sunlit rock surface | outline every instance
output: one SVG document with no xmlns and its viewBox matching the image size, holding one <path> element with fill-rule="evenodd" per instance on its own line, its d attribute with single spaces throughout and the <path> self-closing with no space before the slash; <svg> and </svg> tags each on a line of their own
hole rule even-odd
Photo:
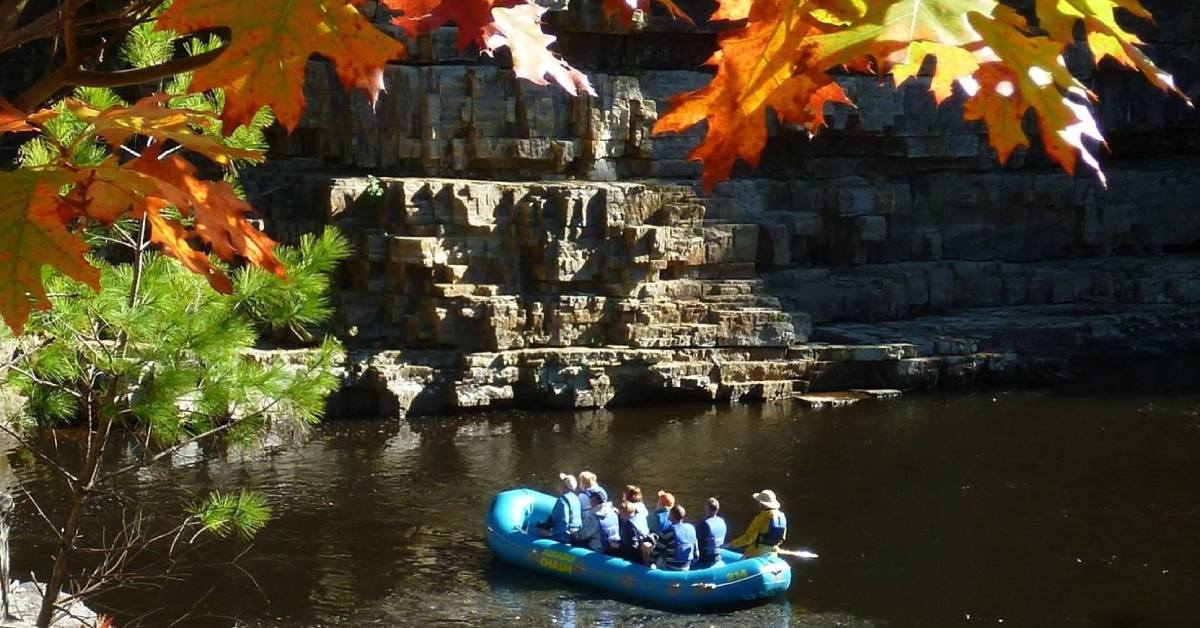
<svg viewBox="0 0 1200 628">
<path fill-rule="evenodd" d="M 698 190 L 699 165 L 686 158 L 702 130 L 656 138 L 650 131 L 671 94 L 701 86 L 709 76 L 696 70 L 712 49 L 716 30 L 702 21 L 696 29 L 652 15 L 636 33 L 619 33 L 584 6 L 549 16 L 562 53 L 588 72 L 599 96 L 583 99 L 516 80 L 502 62 L 454 50 L 452 27 L 410 42 L 411 61 L 387 68 L 386 91 L 374 108 L 357 94 L 344 94 L 326 62 L 309 63 L 306 115 L 295 132 L 272 138 L 273 160 L 248 176 L 247 188 L 271 233 L 282 241 L 334 224 L 352 236 L 357 251 L 338 276 L 336 331 L 351 349 L 344 392 L 330 404 L 335 414 L 413 414 L 514 405 L 585 407 L 667 400 L 739 401 L 854 389 L 904 389 L 1066 378 L 1078 357 L 1187 354 L 1200 347 L 1200 216 L 1193 191 L 1200 188 L 1200 114 L 1109 65 L 1068 58 L 1102 100 L 1097 112 L 1113 150 L 1106 160 L 1107 190 L 1093 176 L 1063 174 L 1035 147 L 998 166 L 979 124 L 963 122 L 960 96 L 935 108 L 924 76 L 899 87 L 872 76 L 838 76 L 858 107 L 829 106 L 830 128 L 812 140 L 801 130 L 774 125 L 759 168 L 740 167 L 708 196 Z M 1200 98 L 1194 29 L 1200 4 L 1149 2 L 1158 22 L 1143 33 L 1151 52 L 1193 99 Z M 684 1 L 682 6 L 701 19 L 706 8 Z"/>
</svg>

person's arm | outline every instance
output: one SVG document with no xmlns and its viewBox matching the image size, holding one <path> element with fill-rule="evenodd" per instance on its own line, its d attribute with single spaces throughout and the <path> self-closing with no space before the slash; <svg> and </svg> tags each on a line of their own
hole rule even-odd
<svg viewBox="0 0 1200 628">
<path fill-rule="evenodd" d="M 732 548 L 745 547 L 749 546 L 754 543 L 758 536 L 766 532 L 769 523 L 767 513 L 759 513 L 752 521 L 744 533 L 737 538 L 727 542 L 725 545 Z"/>
<path fill-rule="evenodd" d="M 673 547 L 676 541 L 675 536 L 675 531 L 674 527 L 669 527 L 668 529 L 654 536 L 656 549 L 669 550 Z"/>
</svg>

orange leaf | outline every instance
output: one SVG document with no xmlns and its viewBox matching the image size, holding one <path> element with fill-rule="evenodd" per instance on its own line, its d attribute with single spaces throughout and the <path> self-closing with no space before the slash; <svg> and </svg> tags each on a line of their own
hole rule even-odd
<svg viewBox="0 0 1200 628">
<path fill-rule="evenodd" d="M 262 106 L 270 105 L 280 123 L 290 131 L 298 124 L 304 107 L 303 85 L 307 60 L 314 53 L 330 59 L 344 87 L 362 89 L 373 102 L 383 87 L 383 68 L 387 61 L 404 57 L 404 45 L 376 29 L 359 11 L 362 0 L 175 0 L 157 20 L 157 29 L 186 33 L 217 27 L 227 27 L 233 32 L 230 45 L 215 61 L 195 71 L 191 86 L 193 92 L 221 88 L 226 91 L 226 104 L 222 117 L 227 132 L 249 121 Z"/>
<path fill-rule="evenodd" d="M 229 262 L 241 256 L 251 263 L 280 277 L 286 278 L 286 271 L 273 253 L 275 242 L 251 224 L 245 217 L 253 211 L 249 204 L 237 197 L 232 186 L 227 183 L 202 180 L 196 177 L 195 167 L 177 154 L 161 157 L 152 146 L 138 158 L 128 163 L 127 167 L 155 179 L 160 187 L 159 197 L 186 214 L 189 210 L 195 221 L 195 235 L 210 246 L 216 255 Z"/>
<path fill-rule="evenodd" d="M 161 212 L 169 206 L 161 199 L 152 197 L 144 200 L 138 211 L 144 212 L 150 224 L 150 241 L 160 246 L 163 254 L 175 258 L 186 268 L 205 277 L 212 288 L 219 292 L 227 294 L 233 292 L 233 285 L 227 276 L 210 261 L 208 254 L 192 246 L 190 240 L 194 235 L 177 222 L 166 218 Z"/>
<path fill-rule="evenodd" d="M 89 248 L 79 236 L 67 230 L 63 217 L 72 213 L 61 209 L 63 201 L 57 193 L 60 187 L 69 183 L 73 175 L 63 171 L 14 170 L 0 172 L 0 314 L 16 334 L 22 333 L 32 307 L 47 308 L 50 304 L 42 283 L 41 271 L 44 265 L 51 265 L 64 274 L 99 290 L 99 272 L 83 257 Z"/>
<path fill-rule="evenodd" d="M 1037 0 L 1036 9 L 1040 25 L 1054 41 L 1070 45 L 1075 42 L 1075 26 L 1079 21 L 1083 21 L 1087 41 L 1097 63 L 1106 57 L 1111 58 L 1122 65 L 1138 71 L 1153 84 L 1163 90 L 1172 92 L 1190 104 L 1190 100 L 1177 87 L 1172 76 L 1159 68 L 1139 49 L 1143 43 L 1137 36 L 1123 29 L 1116 20 L 1115 9 L 1122 8 L 1139 18 L 1150 19 L 1151 15 L 1138 0 Z"/>
<path fill-rule="evenodd" d="M 704 141 L 688 156 L 704 163 L 703 185 L 708 191 L 720 180 L 728 177 L 738 158 L 755 166 L 766 140 L 766 113 L 769 106 L 786 122 L 802 125 L 812 133 L 824 124 L 824 107 L 827 102 L 849 103 L 849 99 L 824 71 L 829 51 L 820 49 L 815 36 L 823 33 L 822 26 L 809 18 L 803 3 L 760 0 L 753 5 L 747 27 L 719 37 L 720 49 L 709 62 L 718 67 L 715 78 L 706 87 L 672 98 L 669 109 L 654 125 L 654 133 L 681 132 L 705 119 L 709 125 Z"/>
<path fill-rule="evenodd" d="M 914 42 L 907 47 L 907 60 L 892 67 L 894 80 L 897 87 L 919 72 L 926 57 L 932 55 L 937 60 L 930 88 L 938 105 L 952 95 L 954 82 L 963 78 L 972 76 L 979 67 L 979 63 L 971 52 L 957 47 L 928 42 Z"/>
<path fill-rule="evenodd" d="M 647 15 L 651 10 L 652 0 L 610 0 L 604 0 L 601 5 L 602 13 L 609 17 L 616 17 L 624 28 L 629 29 L 633 26 L 635 13 L 639 11 Z M 674 18 L 685 22 L 690 25 L 694 25 L 694 21 L 672 0 L 653 0 L 653 2 L 663 7 Z"/>
<path fill-rule="evenodd" d="M 996 151 L 1001 164 L 1006 163 L 1014 151 L 1020 147 L 1028 147 L 1030 142 L 1022 127 L 1022 122 L 1027 106 L 1024 102 L 1014 97 L 1017 80 L 1013 73 L 999 64 L 991 63 L 981 67 L 975 78 L 978 83 L 977 91 L 964 104 L 964 118 L 968 120 L 979 120 L 987 125 L 990 143 Z"/>
<path fill-rule="evenodd" d="M 146 136 L 172 140 L 223 165 L 237 159 L 251 161 L 261 161 L 263 157 L 262 151 L 236 148 L 225 145 L 214 137 L 201 134 L 197 129 L 211 128 L 218 120 L 211 114 L 204 112 L 163 107 L 169 96 L 160 94 L 141 99 L 131 107 L 115 106 L 100 110 L 75 99 L 66 100 L 66 106 L 80 119 L 92 125 L 96 134 L 102 137 L 112 146 L 119 146 L 135 135 Z M 45 118 L 47 111 L 30 118 L 40 122 L 39 116 Z"/>
<path fill-rule="evenodd" d="M 595 92 L 584 74 L 569 65 L 560 57 L 548 50 L 547 46 L 555 41 L 555 37 L 545 34 L 542 29 L 540 19 L 547 9 L 534 4 L 523 4 L 510 8 L 493 8 L 492 13 L 495 22 L 488 26 L 484 40 L 486 53 L 493 54 L 496 49 L 507 45 L 512 55 L 514 75 L 539 85 L 549 85 L 551 80 L 573 95 L 581 91 L 594 96 Z"/>
<path fill-rule="evenodd" d="M 401 15 L 391 21 L 402 27 L 410 38 L 430 32 L 453 22 L 457 28 L 456 45 L 461 52 L 474 42 L 481 50 L 485 48 L 484 40 L 486 27 L 492 22 L 492 9 L 511 7 L 518 4 L 517 0 L 381 0 L 383 4 Z"/>
<path fill-rule="evenodd" d="M 1010 99 L 1011 107 L 1022 113 L 1031 108 L 1036 111 L 1041 132 L 1041 138 L 1047 154 L 1068 172 L 1073 173 L 1079 156 L 1095 170 L 1103 184 L 1105 180 L 1098 160 L 1086 143 L 1086 138 L 1103 143 L 1103 138 L 1092 114 L 1085 103 L 1077 101 L 1093 96 L 1066 68 L 1061 56 L 1065 45 L 1043 36 L 1028 36 L 1026 21 L 1011 9 L 1000 7 L 995 12 L 995 19 L 976 14 L 969 15 L 969 21 L 1005 67 L 1021 69 L 1008 71 L 1008 80 L 996 79 L 994 88 L 986 89 L 986 82 L 980 82 L 980 91 L 972 96 L 972 100 L 992 100 L 971 106 L 973 114 L 991 115 L 999 118 L 984 117 L 989 125 L 989 136 L 998 151 L 1008 150 L 1012 145 L 1022 143 L 1011 129 L 1012 111 L 993 100 L 998 97 Z M 991 128 L 993 119 L 999 123 L 998 130 Z M 984 74 L 985 81 L 994 82 Z"/>
<path fill-rule="evenodd" d="M 753 0 L 718 0 L 718 8 L 710 15 L 710 20 L 721 20 L 736 21 L 747 19 L 749 15 Z"/>
<path fill-rule="evenodd" d="M 0 135 L 11 132 L 21 132 L 37 130 L 26 122 L 27 117 L 25 113 L 17 109 L 4 99 L 0 97 Z"/>
</svg>

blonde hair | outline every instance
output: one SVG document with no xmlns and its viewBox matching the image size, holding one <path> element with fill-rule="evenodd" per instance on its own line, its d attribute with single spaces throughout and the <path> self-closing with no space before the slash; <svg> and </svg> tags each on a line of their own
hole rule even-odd
<svg viewBox="0 0 1200 628">
<path fill-rule="evenodd" d="M 590 471 L 584 470 L 579 473 L 579 483 L 582 488 L 592 488 L 596 486 L 597 482 L 597 478 L 596 474 Z"/>
</svg>

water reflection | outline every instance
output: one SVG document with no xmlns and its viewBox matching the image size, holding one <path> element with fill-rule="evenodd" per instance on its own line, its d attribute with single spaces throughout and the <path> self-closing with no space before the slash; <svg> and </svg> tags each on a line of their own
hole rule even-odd
<svg viewBox="0 0 1200 628">
<path fill-rule="evenodd" d="M 1191 625 L 1200 575 L 1200 541 L 1193 532 L 1200 509 L 1200 398 L 1193 396 L 1094 397 L 1043 393 L 913 397 L 900 402 L 816 412 L 785 405 L 725 407 L 692 406 L 569 413 L 516 412 L 407 423 L 372 421 L 327 424 L 293 447 L 275 440 L 252 452 L 197 448 L 149 470 L 129 486 L 144 504 L 173 507 L 211 489 L 251 485 L 270 497 L 276 516 L 235 570 L 200 569 L 185 583 L 168 583 L 159 591 L 114 596 L 105 600 L 131 617 L 162 607 L 144 623 L 156 627 L 190 610 L 195 616 L 180 626 L 231 626 L 233 616 L 252 626 L 487 624 L 543 626 L 709 625 L 790 626 L 948 625 L 1005 620 L 1006 625 L 1108 624 L 1133 618 L 1134 625 Z M 677 615 L 640 608 L 494 562 L 483 544 L 479 525 L 494 492 L 513 485 L 548 486 L 558 470 L 593 469 L 611 489 L 632 481 L 651 491 L 667 487 L 687 506 L 713 494 L 722 499 L 732 528 L 741 528 L 755 512 L 749 493 L 773 487 L 789 511 L 794 544 L 815 546 L 823 558 L 797 566 L 787 599 L 717 615 Z M 14 573 L 44 568 L 49 542 L 27 507 L 15 513 Z M 19 477 L 53 509 L 56 486 L 35 461 L 12 454 L 0 462 L 0 483 Z M 208 559 L 232 558 L 239 548 L 227 546 Z"/>
</svg>

